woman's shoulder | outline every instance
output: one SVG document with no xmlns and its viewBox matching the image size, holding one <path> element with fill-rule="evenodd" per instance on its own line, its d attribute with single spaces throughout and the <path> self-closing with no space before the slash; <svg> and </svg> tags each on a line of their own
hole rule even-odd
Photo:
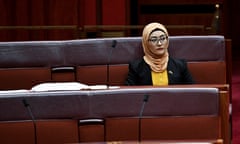
<svg viewBox="0 0 240 144">
<path fill-rule="evenodd" d="M 146 62 L 144 60 L 143 58 L 138 58 L 140 59 L 136 59 L 132 61 L 130 61 L 130 65 L 135 65 L 136 66 L 141 65 Z"/>
<path fill-rule="evenodd" d="M 129 65 L 131 68 L 136 69 L 142 69 L 148 67 L 147 63 L 145 62 L 143 58 L 139 58 L 141 59 L 136 59 L 130 62 Z"/>
<path fill-rule="evenodd" d="M 176 70 L 176 68 L 179 69 L 183 69 L 187 68 L 187 61 L 185 59 L 173 58 L 172 57 L 170 58 L 169 59 L 168 67 L 173 68 L 173 66 Z"/>
</svg>

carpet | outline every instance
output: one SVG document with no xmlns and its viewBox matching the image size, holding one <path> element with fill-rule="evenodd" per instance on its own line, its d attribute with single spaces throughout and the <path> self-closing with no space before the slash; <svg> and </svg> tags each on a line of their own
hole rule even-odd
<svg viewBox="0 0 240 144">
<path fill-rule="evenodd" d="M 232 66 L 233 70 L 232 68 L 232 144 L 240 144 L 240 60 L 234 60 Z"/>
</svg>

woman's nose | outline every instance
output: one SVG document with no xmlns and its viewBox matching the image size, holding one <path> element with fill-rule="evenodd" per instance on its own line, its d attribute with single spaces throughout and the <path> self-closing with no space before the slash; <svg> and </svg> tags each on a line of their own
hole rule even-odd
<svg viewBox="0 0 240 144">
<path fill-rule="evenodd" d="M 158 40 L 157 43 L 157 45 L 162 45 L 162 44 L 161 40 Z"/>
</svg>

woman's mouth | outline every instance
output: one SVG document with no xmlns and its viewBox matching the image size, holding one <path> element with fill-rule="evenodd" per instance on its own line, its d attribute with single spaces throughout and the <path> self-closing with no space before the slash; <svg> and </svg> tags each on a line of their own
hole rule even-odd
<svg viewBox="0 0 240 144">
<path fill-rule="evenodd" d="M 164 50 L 164 48 L 158 48 L 155 50 Z"/>
</svg>

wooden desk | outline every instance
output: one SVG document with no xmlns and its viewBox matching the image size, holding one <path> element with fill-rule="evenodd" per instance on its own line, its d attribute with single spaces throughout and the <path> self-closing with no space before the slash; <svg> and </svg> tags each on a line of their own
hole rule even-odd
<svg viewBox="0 0 240 144">
<path fill-rule="evenodd" d="M 173 140 L 157 141 L 144 141 L 140 142 L 134 141 L 117 141 L 101 142 L 95 142 L 85 143 L 88 144 L 223 144 L 223 140 L 222 139 L 219 139 L 215 140 Z M 81 144 L 85 144 L 83 143 L 78 143 Z"/>
</svg>

